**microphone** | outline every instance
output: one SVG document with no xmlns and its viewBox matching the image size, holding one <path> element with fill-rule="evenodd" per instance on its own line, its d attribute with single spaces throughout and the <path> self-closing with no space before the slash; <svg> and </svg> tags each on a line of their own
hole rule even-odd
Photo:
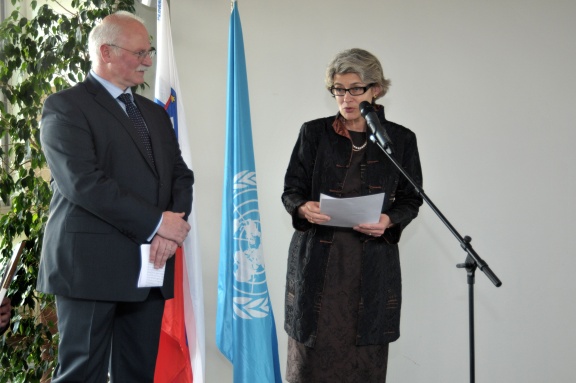
<svg viewBox="0 0 576 383">
<path fill-rule="evenodd" d="M 373 135 L 371 138 L 373 141 L 376 140 L 378 144 L 390 154 L 393 152 L 392 147 L 393 144 L 385 129 L 381 125 L 377 115 L 372 105 L 367 101 L 362 101 L 359 106 L 361 114 L 365 119 Z"/>
</svg>

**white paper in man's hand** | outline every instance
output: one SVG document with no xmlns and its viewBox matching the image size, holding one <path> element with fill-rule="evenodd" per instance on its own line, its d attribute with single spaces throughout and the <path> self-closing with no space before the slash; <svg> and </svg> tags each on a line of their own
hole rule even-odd
<svg viewBox="0 0 576 383">
<path fill-rule="evenodd" d="M 141 258 L 141 268 L 138 283 L 138 287 L 158 287 L 163 285 L 165 270 L 165 264 L 162 268 L 156 269 L 154 268 L 154 264 L 149 260 L 150 256 L 150 244 L 144 244 L 140 246 Z"/>
<path fill-rule="evenodd" d="M 349 227 L 353 227 L 360 224 L 373 223 L 379 223 L 385 193 L 379 193 L 360 197 L 342 198 L 336 198 L 321 194 L 320 197 L 320 207 L 321 213 L 330 216 L 330 220 L 323 224 L 328 226 Z"/>
</svg>

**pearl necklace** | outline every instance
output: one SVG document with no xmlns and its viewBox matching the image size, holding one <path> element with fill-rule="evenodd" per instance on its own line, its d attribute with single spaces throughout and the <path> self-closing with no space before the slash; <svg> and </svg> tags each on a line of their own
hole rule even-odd
<svg viewBox="0 0 576 383">
<path fill-rule="evenodd" d="M 360 151 L 365 148 L 367 144 L 367 140 L 366 140 L 363 145 L 359 146 L 357 146 L 353 144 L 352 145 L 353 151 L 357 152 Z"/>
<path fill-rule="evenodd" d="M 352 147 L 354 152 L 357 152 L 362 150 L 366 147 L 367 143 L 367 140 L 366 140 L 363 145 L 359 146 L 354 145 L 354 143 L 352 143 Z M 346 127 L 346 121 L 343 116 L 340 116 L 342 122 Z"/>
</svg>

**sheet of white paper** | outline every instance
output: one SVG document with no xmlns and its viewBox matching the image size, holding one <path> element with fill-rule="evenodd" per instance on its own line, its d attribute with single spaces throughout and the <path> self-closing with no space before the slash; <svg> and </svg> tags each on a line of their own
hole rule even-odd
<svg viewBox="0 0 576 383">
<path fill-rule="evenodd" d="M 141 268 L 138 283 L 138 287 L 155 287 L 162 286 L 164 281 L 165 265 L 161 268 L 157 269 L 154 268 L 154 264 L 149 261 L 150 248 L 150 244 L 144 244 L 140 246 L 141 258 Z"/>
<path fill-rule="evenodd" d="M 322 213 L 331 217 L 331 220 L 323 224 L 328 226 L 351 227 L 364 223 L 375 223 L 379 222 L 382 207 L 385 193 L 379 193 L 360 197 L 342 198 L 336 198 L 321 194 L 320 197 L 320 209 Z"/>
</svg>

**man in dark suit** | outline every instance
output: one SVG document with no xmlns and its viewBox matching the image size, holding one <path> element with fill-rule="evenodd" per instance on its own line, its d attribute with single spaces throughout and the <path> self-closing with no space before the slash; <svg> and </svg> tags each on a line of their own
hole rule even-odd
<svg viewBox="0 0 576 383">
<path fill-rule="evenodd" d="M 50 215 L 45 231 L 37 288 L 41 291 L 56 295 L 59 334 L 58 363 L 51 382 L 106 382 L 109 372 L 113 382 L 153 382 L 154 371 L 165 299 L 173 298 L 174 253 L 191 229 L 186 220 L 191 210 L 193 174 L 183 161 L 170 119 L 162 107 L 143 97 L 132 93 L 131 88 L 144 82 L 144 72 L 152 65 L 153 49 L 150 44 L 149 35 L 141 20 L 126 12 L 118 12 L 105 18 L 89 35 L 89 47 L 92 69 L 85 81 L 49 97 L 45 102 L 40 130 L 43 149 L 52 175 L 53 196 L 50 207 Z M 158 268 L 166 266 L 163 286 L 154 288 L 138 288 L 137 284 L 141 265 L 140 254 L 141 244 L 150 243 L 150 261 Z"/>
</svg>

